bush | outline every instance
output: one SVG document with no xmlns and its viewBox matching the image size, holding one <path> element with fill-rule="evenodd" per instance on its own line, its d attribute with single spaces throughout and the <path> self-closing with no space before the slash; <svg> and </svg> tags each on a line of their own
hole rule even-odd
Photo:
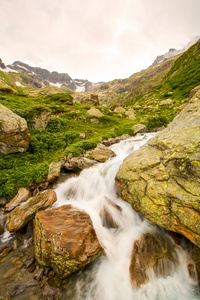
<svg viewBox="0 0 200 300">
<path fill-rule="evenodd" d="M 168 123 L 169 123 L 167 118 L 164 116 L 159 116 L 155 117 L 149 117 L 147 120 L 147 128 L 150 130 L 154 128 L 164 126 L 166 127 Z"/>
<path fill-rule="evenodd" d="M 55 93 L 57 94 L 53 94 L 46 96 L 48 97 L 44 98 L 50 101 L 58 101 L 63 102 L 69 105 L 73 104 L 73 99 L 72 95 L 71 95 L 67 93 Z"/>
</svg>

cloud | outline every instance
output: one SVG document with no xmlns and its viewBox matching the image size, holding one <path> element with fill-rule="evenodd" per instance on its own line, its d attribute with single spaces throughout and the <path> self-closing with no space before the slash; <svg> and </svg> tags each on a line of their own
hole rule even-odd
<svg viewBox="0 0 200 300">
<path fill-rule="evenodd" d="M 2 26 L 0 26 L 1 50 L 1 57 L 6 64 L 11 63 L 15 60 L 21 60 L 34 66 L 39 66 L 53 71 L 66 72 L 73 78 L 83 78 L 95 81 L 127 77 L 135 72 L 148 67 L 157 55 L 163 54 L 170 48 L 174 47 L 179 49 L 184 47 L 194 36 L 199 35 L 200 21 L 199 14 L 200 4 L 199 0 L 150 0 L 65 0 L 54 1 L 50 0 L 0 0 L 0 18 Z"/>
</svg>

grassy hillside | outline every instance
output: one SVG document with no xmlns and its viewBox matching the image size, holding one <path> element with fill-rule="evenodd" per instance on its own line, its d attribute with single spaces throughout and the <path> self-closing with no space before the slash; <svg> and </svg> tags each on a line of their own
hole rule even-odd
<svg viewBox="0 0 200 300">
<path fill-rule="evenodd" d="M 87 112 L 91 106 L 77 103 L 73 98 L 80 102 L 82 98 L 90 97 L 90 93 L 76 93 L 67 89 L 49 88 L 38 89 L 26 86 L 25 88 L 14 85 L 21 75 L 16 73 L 6 73 L 0 72 L 0 102 L 13 111 L 27 120 L 32 139 L 27 153 L 19 153 L 7 155 L 0 155 L 0 197 L 9 198 L 14 196 L 20 186 L 30 186 L 43 182 L 47 175 L 49 165 L 52 161 L 56 161 L 70 153 L 75 156 L 79 155 L 88 149 L 95 147 L 100 140 L 118 136 L 125 133 L 133 134 L 132 126 L 137 123 L 142 123 L 147 125 L 150 130 L 154 127 L 166 125 L 174 118 L 188 99 L 189 93 L 191 89 L 200 84 L 200 41 L 182 55 L 132 75 L 129 79 L 117 80 L 103 84 L 99 90 L 95 92 L 99 96 L 100 104 L 97 108 L 102 112 L 104 116 L 96 119 L 98 123 L 93 122 L 93 117 L 87 116 Z M 51 117 L 46 129 L 38 130 L 32 128 L 31 121 L 34 115 L 43 110 L 50 111 Z M 136 120 L 130 120 L 125 113 L 117 114 L 113 110 L 117 103 L 127 108 L 133 108 L 136 116 Z M 161 105 L 163 100 L 171 99 L 171 105 Z M 84 139 L 81 133 L 84 133 Z"/>
</svg>

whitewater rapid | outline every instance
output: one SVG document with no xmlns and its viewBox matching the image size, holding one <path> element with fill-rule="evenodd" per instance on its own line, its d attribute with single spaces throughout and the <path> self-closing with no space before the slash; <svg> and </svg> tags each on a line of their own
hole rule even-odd
<svg viewBox="0 0 200 300">
<path fill-rule="evenodd" d="M 129 204 L 121 199 L 119 191 L 115 184 L 115 177 L 120 165 L 126 156 L 132 152 L 140 148 L 147 140 L 155 135 L 154 133 L 143 134 L 139 135 L 121 142 L 110 147 L 117 155 L 106 162 L 82 171 L 78 177 L 71 178 L 59 185 L 56 189 L 58 200 L 53 207 L 69 204 L 84 210 L 90 215 L 99 241 L 105 251 L 105 255 L 101 257 L 84 270 L 72 276 L 68 283 L 66 290 L 66 299 L 72 300 L 189 300 L 200 299 L 200 296 L 195 293 L 196 284 L 189 274 L 186 263 L 187 255 L 181 248 L 177 250 L 179 265 L 172 276 L 156 278 L 153 272 L 151 274 L 151 279 L 148 283 L 143 285 L 138 289 L 132 287 L 130 283 L 129 270 L 130 258 L 134 242 L 144 233 L 154 231 L 156 226 L 141 217 L 133 210 Z M 107 228 L 100 217 L 101 213 L 104 208 L 111 214 L 117 228 Z"/>
</svg>

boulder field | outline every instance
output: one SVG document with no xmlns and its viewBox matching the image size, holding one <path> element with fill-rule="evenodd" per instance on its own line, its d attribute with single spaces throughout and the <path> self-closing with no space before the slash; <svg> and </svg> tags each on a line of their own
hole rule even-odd
<svg viewBox="0 0 200 300">
<path fill-rule="evenodd" d="M 127 157 L 122 164 L 116 176 L 116 184 L 121 187 L 123 199 L 130 203 L 134 210 L 143 214 L 149 220 L 165 229 L 176 232 L 186 237 L 193 243 L 200 247 L 200 89 L 198 89 L 195 94 L 190 100 L 188 104 L 168 126 L 168 127 L 147 142 L 148 143 Z"/>
</svg>

